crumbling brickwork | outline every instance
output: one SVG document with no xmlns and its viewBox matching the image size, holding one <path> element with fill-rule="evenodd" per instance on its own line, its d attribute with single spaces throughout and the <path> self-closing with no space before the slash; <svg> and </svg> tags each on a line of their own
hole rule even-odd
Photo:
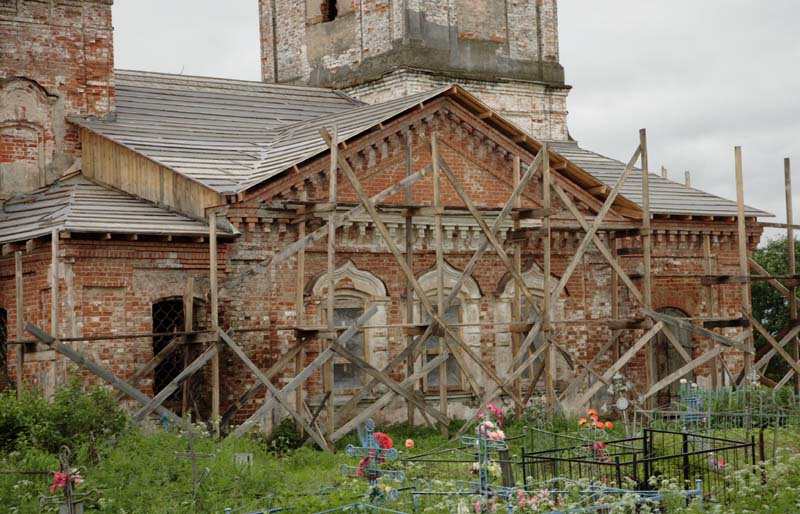
<svg viewBox="0 0 800 514">
<path fill-rule="evenodd" d="M 327 15 L 329 2 L 274 0 L 260 0 L 260 15 L 263 80 L 270 82 L 309 84 L 340 88 L 366 103 L 375 103 L 457 82 L 504 116 L 537 138 L 551 140 L 568 140 L 566 99 L 569 89 L 564 83 L 563 70 L 559 63 L 556 0 L 529 0 L 523 1 L 491 0 L 408 2 L 397 0 L 337 0 L 337 16 L 332 19 Z"/>
<path fill-rule="evenodd" d="M 113 110 L 114 89 L 113 74 L 113 38 L 111 22 L 111 0 L 17 0 L 0 4 L 0 197 L 42 186 L 60 175 L 80 156 L 78 130 L 64 119 L 70 115 L 109 115 Z"/>
</svg>

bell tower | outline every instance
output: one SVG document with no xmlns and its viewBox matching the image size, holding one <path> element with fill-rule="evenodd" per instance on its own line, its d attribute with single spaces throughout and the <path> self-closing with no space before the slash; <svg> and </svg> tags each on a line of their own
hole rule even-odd
<svg viewBox="0 0 800 514">
<path fill-rule="evenodd" d="M 539 140 L 568 140 L 566 98 L 570 87 L 564 84 L 564 73 L 559 61 L 557 20 L 557 0 L 259 0 L 260 14 L 262 73 L 264 81 L 338 88 L 368 103 L 379 102 L 456 82 Z"/>
</svg>

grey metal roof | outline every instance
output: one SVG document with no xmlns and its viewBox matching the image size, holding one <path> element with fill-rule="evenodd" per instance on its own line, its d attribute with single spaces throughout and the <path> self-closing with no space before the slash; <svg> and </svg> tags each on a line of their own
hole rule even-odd
<svg viewBox="0 0 800 514">
<path fill-rule="evenodd" d="M 649 173 L 650 209 L 653 214 L 724 216 L 737 216 L 736 202 L 663 178 L 658 174 Z M 548 142 L 549 147 L 610 187 L 614 186 L 625 167 L 624 163 L 579 147 L 577 142 Z M 637 168 L 631 172 L 621 190 L 622 195 L 640 206 L 642 201 L 641 188 L 641 170 Z M 746 216 L 770 217 L 774 214 L 746 206 L 745 211 Z"/>
<path fill-rule="evenodd" d="M 79 233 L 112 233 L 193 236 L 208 235 L 208 226 L 204 221 L 191 218 L 179 213 L 170 211 L 148 201 L 97 183 L 78 173 L 72 173 L 45 187 L 23 195 L 17 195 L 5 201 L 0 210 L 0 244 L 25 240 L 49 234 L 54 229 Z"/>
<path fill-rule="evenodd" d="M 263 158 L 265 148 L 277 135 L 275 129 L 307 120 L 352 109 L 362 104 L 342 94 L 328 89 L 270 84 L 248 81 L 193 77 L 178 75 L 116 70 L 116 116 L 114 120 L 74 117 L 69 119 L 201 183 L 218 192 L 229 193 L 241 190 L 240 184 L 252 175 L 254 166 Z"/>
<path fill-rule="evenodd" d="M 220 193 L 229 194 L 243 191 L 327 150 L 318 132 L 319 127 L 337 125 L 341 139 L 350 138 L 450 89 L 445 87 L 379 104 L 366 105 L 329 89 L 145 72 L 116 70 L 116 119 L 103 121 L 95 118 L 70 118 L 76 123 L 119 143 Z M 651 174 L 651 211 L 657 214 L 736 215 L 736 203 Z M 575 142 L 550 142 L 551 148 L 603 183 L 613 186 L 624 168 L 621 162 L 581 148 Z M 640 178 L 635 170 L 622 189 L 622 197 L 641 206 Z M 745 212 L 751 216 L 773 216 L 769 213 L 748 207 Z"/>
</svg>

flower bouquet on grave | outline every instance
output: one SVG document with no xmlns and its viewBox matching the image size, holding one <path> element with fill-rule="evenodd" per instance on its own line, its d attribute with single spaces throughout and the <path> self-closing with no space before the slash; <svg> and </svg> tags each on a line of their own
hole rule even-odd
<svg viewBox="0 0 800 514">
<path fill-rule="evenodd" d="M 579 419 L 578 424 L 586 439 L 590 441 L 586 448 L 586 450 L 590 457 L 602 462 L 609 462 L 610 460 L 606 448 L 605 440 L 609 431 L 613 429 L 613 423 L 610 421 L 604 421 L 600 420 L 597 409 L 591 408 L 587 410 L 587 416 Z"/>
<path fill-rule="evenodd" d="M 77 493 L 74 487 L 84 482 L 80 469 L 70 465 L 69 458 L 71 453 L 68 447 L 62 446 L 59 453 L 60 470 L 53 473 L 53 482 L 49 491 L 52 496 L 43 496 L 40 500 L 40 505 L 43 509 L 49 506 L 57 506 L 59 514 L 83 514 L 86 500 L 94 496 L 94 491 L 83 493 Z"/>
</svg>

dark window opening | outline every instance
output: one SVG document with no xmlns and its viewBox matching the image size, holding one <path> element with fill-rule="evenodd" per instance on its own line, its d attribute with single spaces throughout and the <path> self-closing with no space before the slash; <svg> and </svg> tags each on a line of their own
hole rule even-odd
<svg viewBox="0 0 800 514">
<path fill-rule="evenodd" d="M 322 21 L 325 22 L 333 21 L 337 17 L 338 13 L 337 2 L 336 0 L 322 0 L 321 7 Z"/>
<path fill-rule="evenodd" d="M 178 298 L 161 300 L 152 305 L 152 313 L 153 333 L 166 334 L 153 337 L 153 354 L 156 355 L 164 349 L 174 338 L 170 333 L 183 332 L 185 327 L 183 300 Z M 156 394 L 166 387 L 183 369 L 183 352 L 173 351 L 167 358 L 155 367 L 153 388 Z"/>
</svg>

